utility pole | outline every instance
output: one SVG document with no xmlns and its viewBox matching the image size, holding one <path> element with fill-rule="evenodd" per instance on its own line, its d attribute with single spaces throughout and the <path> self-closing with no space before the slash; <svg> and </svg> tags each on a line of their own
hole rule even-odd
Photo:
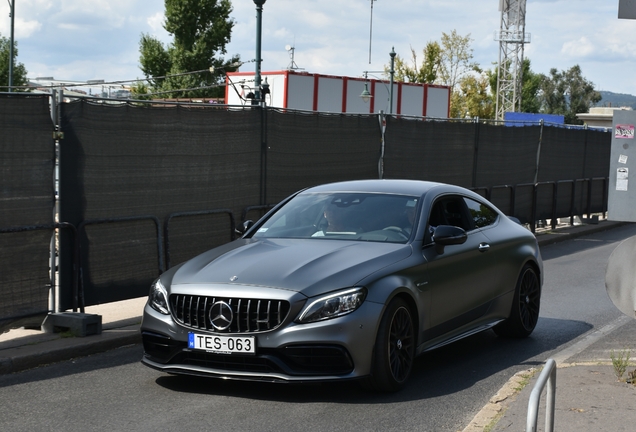
<svg viewBox="0 0 636 432">
<path fill-rule="evenodd" d="M 372 38 L 372 26 L 373 20 L 372 22 L 373 14 L 373 2 L 377 0 L 370 0 L 370 26 L 369 48 L 369 64 L 371 64 L 371 58 Z"/>
<path fill-rule="evenodd" d="M 12 93 L 13 79 L 14 55 L 14 28 L 15 6 L 15 0 L 9 0 L 10 10 L 11 25 L 10 36 L 10 43 L 9 64 L 8 91 Z"/>
<path fill-rule="evenodd" d="M 393 113 L 394 86 L 394 80 L 395 68 L 394 70 L 396 52 L 394 51 L 394 47 L 392 47 L 392 51 L 389 53 L 390 57 L 390 72 L 389 70 L 390 76 L 390 95 L 389 110 L 389 114 Z"/>
</svg>

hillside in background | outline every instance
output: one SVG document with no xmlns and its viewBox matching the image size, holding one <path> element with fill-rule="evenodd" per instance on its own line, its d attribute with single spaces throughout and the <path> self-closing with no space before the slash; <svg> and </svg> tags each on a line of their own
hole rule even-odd
<svg viewBox="0 0 636 432">
<path fill-rule="evenodd" d="M 603 107 L 631 107 L 636 109 L 636 96 L 628 94 L 615 93 L 607 91 L 599 91 L 602 97 L 601 101 L 600 101 L 594 106 Z"/>
</svg>

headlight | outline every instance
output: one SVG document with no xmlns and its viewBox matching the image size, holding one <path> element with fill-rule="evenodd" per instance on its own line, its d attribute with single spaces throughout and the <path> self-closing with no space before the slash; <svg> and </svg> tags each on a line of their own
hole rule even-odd
<svg viewBox="0 0 636 432">
<path fill-rule="evenodd" d="M 306 323 L 319 321 L 338 317 L 352 312 L 358 308 L 364 301 L 367 292 L 366 288 L 359 287 L 346 290 L 324 296 L 312 301 L 305 307 L 296 321 L 300 323 Z"/>
<path fill-rule="evenodd" d="M 151 286 L 149 297 L 149 305 L 154 309 L 162 314 L 169 315 L 169 311 L 167 297 L 167 293 L 164 287 L 158 278 Z"/>
</svg>

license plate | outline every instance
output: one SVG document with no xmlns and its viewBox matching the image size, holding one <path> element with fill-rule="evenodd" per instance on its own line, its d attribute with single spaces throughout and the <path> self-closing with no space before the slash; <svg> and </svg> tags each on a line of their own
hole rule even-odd
<svg viewBox="0 0 636 432">
<path fill-rule="evenodd" d="M 188 333 L 188 348 L 198 350 L 204 350 L 211 353 L 228 354 L 233 354 L 237 353 L 246 354 L 255 354 L 255 349 L 256 341 L 254 336 L 246 336 L 242 337 L 230 336 L 204 335 L 202 334 Z"/>
</svg>

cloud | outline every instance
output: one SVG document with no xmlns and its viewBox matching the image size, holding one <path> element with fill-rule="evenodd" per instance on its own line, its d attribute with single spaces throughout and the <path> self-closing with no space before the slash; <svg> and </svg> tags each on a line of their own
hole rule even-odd
<svg viewBox="0 0 636 432">
<path fill-rule="evenodd" d="M 163 27 L 165 16 L 163 12 L 157 12 L 146 19 L 147 24 L 152 30 L 152 34 L 157 34 L 165 31 Z"/>
<path fill-rule="evenodd" d="M 165 19 L 165 15 L 162 11 L 158 11 L 151 15 L 146 18 L 145 21 L 149 30 L 144 33 L 148 33 L 158 40 L 166 45 L 170 44 L 172 41 L 172 36 L 167 32 L 163 26 Z"/>
<path fill-rule="evenodd" d="M 42 23 L 36 20 L 24 20 L 17 17 L 16 16 L 14 26 L 14 36 L 16 40 L 23 38 L 28 38 L 39 31 L 42 27 Z"/>
<path fill-rule="evenodd" d="M 573 59 L 581 59 L 589 56 L 595 52 L 595 48 L 588 38 L 586 36 L 582 36 L 577 40 L 566 41 L 562 46 L 561 53 Z"/>
</svg>

